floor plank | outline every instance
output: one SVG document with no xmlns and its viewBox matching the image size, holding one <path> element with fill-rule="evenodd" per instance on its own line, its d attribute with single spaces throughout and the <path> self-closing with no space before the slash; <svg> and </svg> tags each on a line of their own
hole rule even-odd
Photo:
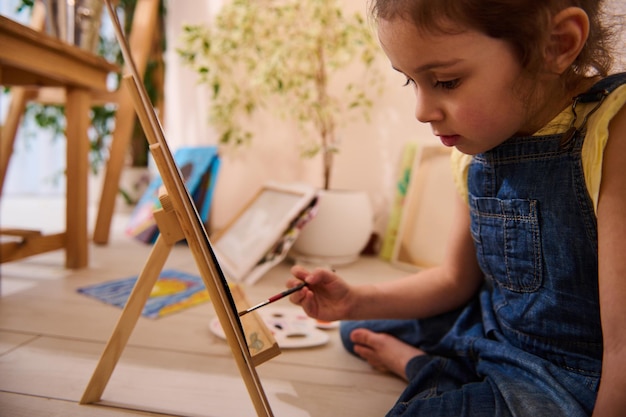
<svg viewBox="0 0 626 417">
<path fill-rule="evenodd" d="M 220 356 L 178 352 L 162 349 L 137 348 L 129 346 L 125 350 L 102 397 L 103 403 L 156 412 L 189 416 L 231 416 L 254 415 L 254 410 L 231 355 Z M 361 372 L 349 372 L 329 366 L 324 367 L 277 362 L 273 360 L 258 368 L 266 394 L 276 415 L 289 416 L 323 416 L 340 412 L 336 415 L 375 416 L 383 414 L 392 404 L 403 384 L 391 376 L 373 373 L 364 368 Z M 39 337 L 0 357 L 0 391 L 78 403 L 93 371 L 103 345 L 99 343 L 43 336 Z"/>
<path fill-rule="evenodd" d="M 81 417 L 114 417 L 132 415 L 199 416 L 206 417 L 251 416 L 255 413 L 227 343 L 210 332 L 209 325 L 215 314 L 210 302 L 157 319 L 140 318 L 103 395 L 101 404 L 77 405 L 122 310 L 77 293 L 79 287 L 135 276 L 140 272 L 152 247 L 125 236 L 124 229 L 127 219 L 116 214 L 111 241 L 107 246 L 90 246 L 90 267 L 76 271 L 64 269 L 64 252 L 57 251 L 2 265 L 0 271 L 0 406 L 2 417 L 45 416 Z M 391 407 L 405 385 L 401 380 L 372 370 L 365 362 L 347 353 L 341 345 L 337 329 L 327 330 L 331 339 L 323 346 L 305 349 L 284 349 L 281 355 L 256 368 L 276 417 L 381 416 Z M 336 268 L 348 282 L 369 282 L 385 277 L 392 278 L 406 273 L 375 258 L 361 258 L 356 263 Z M 277 266 L 252 286 L 243 286 L 248 300 L 254 304 L 284 289 L 291 264 L 286 262 Z M 188 248 L 183 244 L 174 247 L 165 267 L 197 274 L 195 262 Z M 0 220 L 6 220 L 7 201 L 2 203 Z M 16 217 L 20 212 L 18 204 L 10 213 Z"/>
<path fill-rule="evenodd" d="M 72 401 L 59 400 L 5 392 L 0 392 L 0 410 L 2 410 L 3 416 L 12 417 L 32 417 L 45 415 L 47 417 L 81 417 L 85 416 L 96 417 L 118 417 L 141 416 L 147 416 L 168 417 L 168 415 L 160 413 L 152 413 L 120 408 L 104 407 L 97 405 L 80 405 Z"/>
</svg>

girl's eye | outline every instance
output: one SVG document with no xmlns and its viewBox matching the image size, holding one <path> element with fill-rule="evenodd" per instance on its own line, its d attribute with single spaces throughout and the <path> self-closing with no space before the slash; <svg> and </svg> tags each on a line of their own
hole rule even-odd
<svg viewBox="0 0 626 417">
<path fill-rule="evenodd" d="M 409 86 L 410 84 L 414 84 L 414 80 L 411 80 L 413 79 L 407 77 L 406 81 L 403 85 L 403 87 Z"/>
<path fill-rule="evenodd" d="M 434 85 L 435 87 L 439 87 L 446 90 L 451 90 L 456 88 L 459 84 L 460 80 L 458 79 L 453 79 L 455 80 L 441 81 L 436 81 Z"/>
</svg>

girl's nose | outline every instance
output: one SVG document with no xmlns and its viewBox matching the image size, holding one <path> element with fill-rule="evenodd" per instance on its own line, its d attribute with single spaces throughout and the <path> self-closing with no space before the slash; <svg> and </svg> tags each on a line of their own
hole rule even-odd
<svg viewBox="0 0 626 417">
<path fill-rule="evenodd" d="M 417 120 L 423 123 L 428 123 L 441 120 L 443 117 L 443 112 L 436 100 L 432 97 L 416 89 L 415 93 L 416 99 L 415 116 Z"/>
</svg>

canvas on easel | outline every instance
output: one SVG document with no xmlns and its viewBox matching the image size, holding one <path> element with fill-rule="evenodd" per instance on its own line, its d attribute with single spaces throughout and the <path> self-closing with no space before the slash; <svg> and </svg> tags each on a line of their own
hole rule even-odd
<svg viewBox="0 0 626 417">
<path fill-rule="evenodd" d="M 217 261 L 204 226 L 166 141 L 160 124 L 139 77 L 118 19 L 110 0 L 105 1 L 128 68 L 132 74 L 124 76 L 124 86 L 129 89 L 140 121 L 150 145 L 150 149 L 164 184 L 165 193 L 159 197 L 163 208 L 155 212 L 160 234 L 131 294 L 113 333 L 110 338 L 82 397 L 80 403 L 85 404 L 99 401 L 134 327 L 152 287 L 162 269 L 172 247 L 178 240 L 186 239 L 213 304 L 227 341 L 258 416 L 269 417 L 273 414 L 255 367 L 275 355 L 277 349 L 261 350 L 254 355 L 248 344 L 244 321 L 238 315 L 239 308 Z M 263 324 L 256 322 L 255 332 L 268 330 Z M 243 317 L 251 316 L 254 321 L 254 312 Z"/>
</svg>

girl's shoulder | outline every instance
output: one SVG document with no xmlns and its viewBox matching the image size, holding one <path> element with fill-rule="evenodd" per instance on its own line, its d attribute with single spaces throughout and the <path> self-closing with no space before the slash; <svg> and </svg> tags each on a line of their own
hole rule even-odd
<svg viewBox="0 0 626 417">
<path fill-rule="evenodd" d="M 589 118 L 587 126 L 587 132 L 583 146 L 581 155 L 587 188 L 594 204 L 594 208 L 597 209 L 597 205 L 601 181 L 602 167 L 604 151 L 609 137 L 609 127 L 610 123 L 616 115 L 626 104 L 626 84 L 623 84 L 614 90 L 607 96 L 602 104 Z"/>
<path fill-rule="evenodd" d="M 576 125 L 580 125 L 585 120 L 585 116 L 589 114 L 586 127 L 587 132 L 583 146 L 581 158 L 587 187 L 596 209 L 601 181 L 603 154 L 609 135 L 609 124 L 615 116 L 626 104 L 626 74 L 623 74 L 623 82 L 619 80 L 620 76 L 616 75 L 607 78 L 611 86 L 611 91 L 598 108 L 591 114 L 592 110 L 597 106 L 597 102 L 584 102 L 577 105 L 577 118 Z M 467 202 L 468 189 L 467 181 L 469 169 L 473 156 L 464 154 L 454 148 L 451 158 L 454 182 L 459 193 Z M 569 106 L 546 126 L 535 134 L 538 135 L 550 135 L 564 131 L 564 127 L 569 126 L 573 119 L 573 114 Z M 597 85 L 603 86 L 603 82 Z"/>
</svg>

